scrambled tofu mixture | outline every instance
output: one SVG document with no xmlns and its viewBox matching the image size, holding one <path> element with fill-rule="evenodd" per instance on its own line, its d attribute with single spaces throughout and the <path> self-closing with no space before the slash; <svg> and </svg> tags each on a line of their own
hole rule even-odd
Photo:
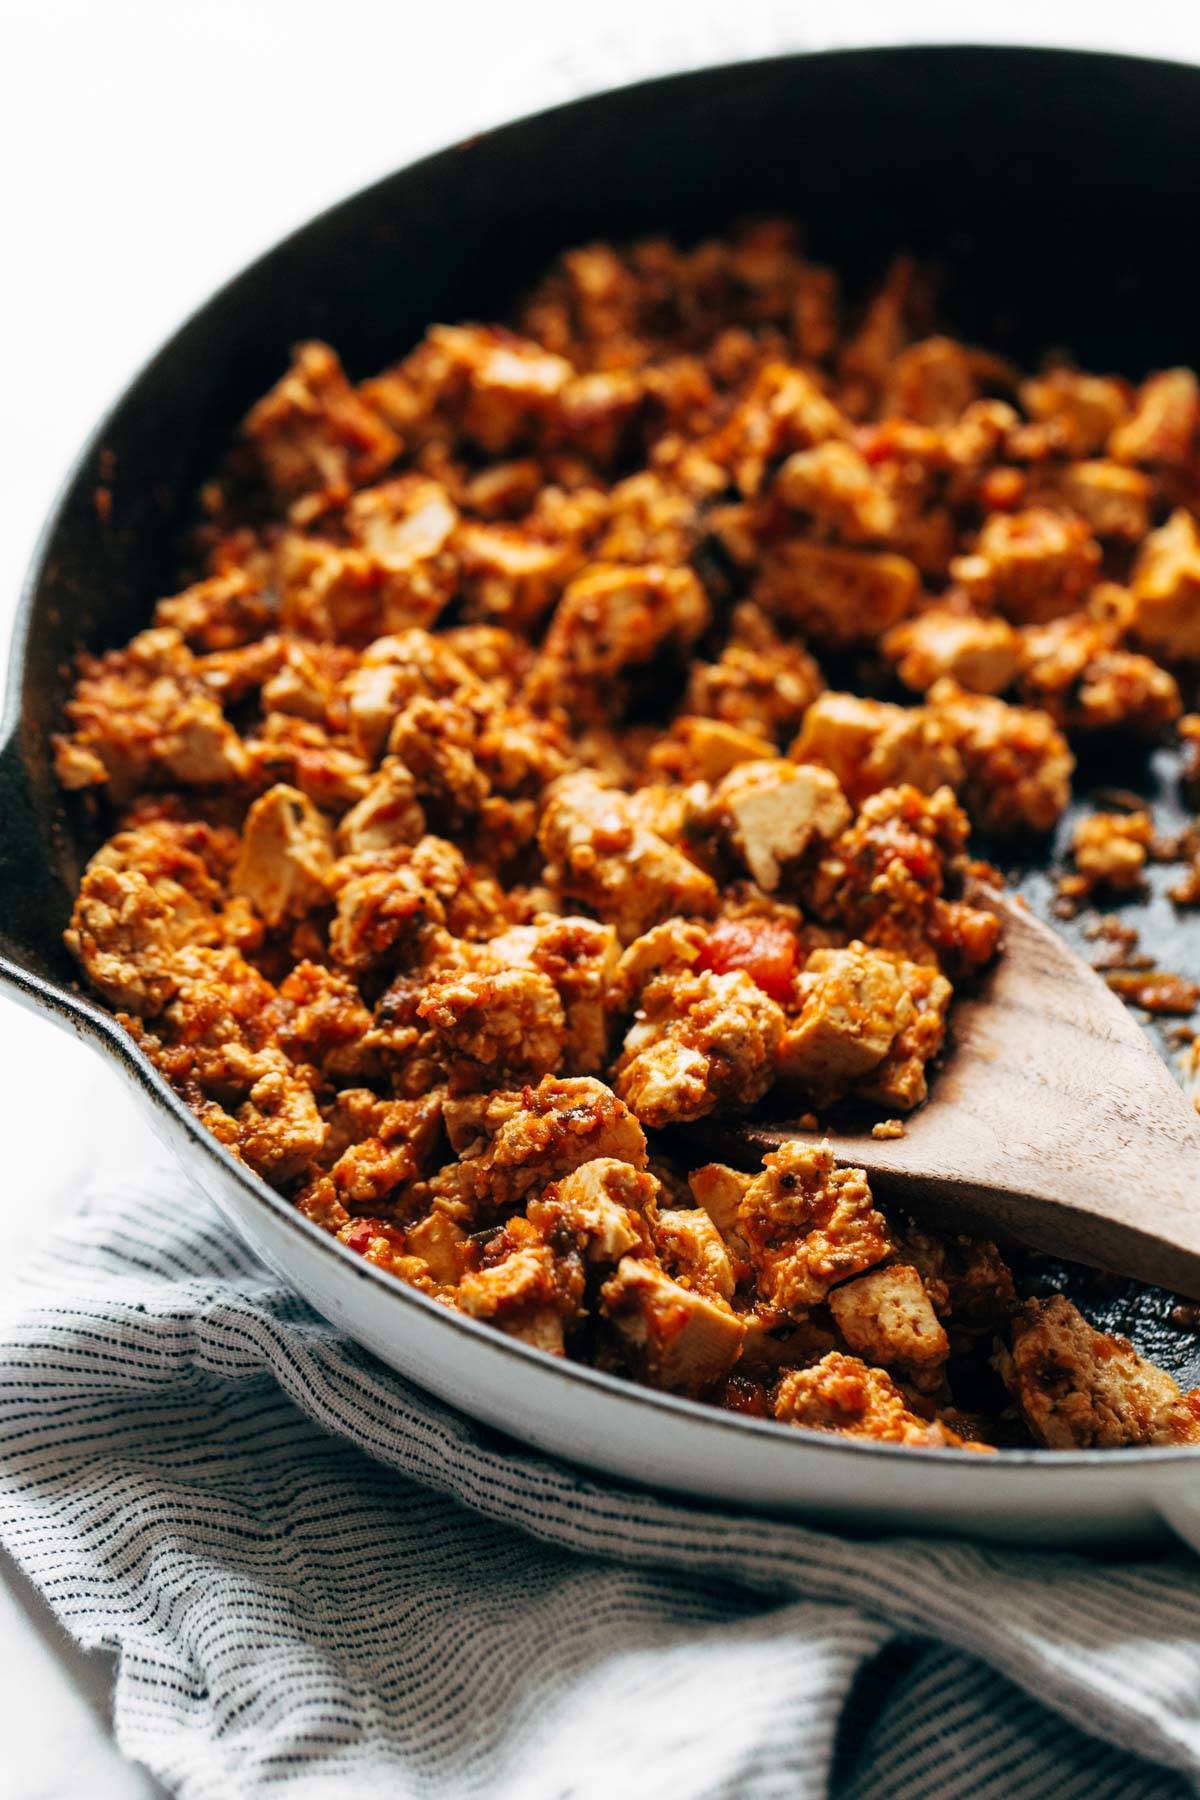
<svg viewBox="0 0 1200 1800">
<path fill-rule="evenodd" d="M 56 759 L 64 786 L 98 793 L 112 833 L 86 869 L 66 939 L 87 980 L 218 1140 L 353 1251 L 444 1304 L 540 1348 L 748 1414 L 900 1444 L 1082 1446 L 1200 1442 L 1200 1392 L 1190 1394 L 1060 1299 L 1023 1301 L 995 1244 L 926 1232 L 877 1208 L 863 1172 L 796 1142 L 748 1173 L 686 1155 L 690 1122 L 770 1103 L 780 1118 L 857 1101 L 893 1136 L 925 1098 L 957 985 L 998 954 L 996 918 L 970 903 L 969 834 L 1048 833 L 1070 797 L 1073 738 L 1099 730 L 1160 734 L 1182 711 L 1172 664 L 1200 657 L 1199 388 L 1180 368 L 1132 385 L 1058 364 L 1033 377 L 932 330 L 926 280 L 905 260 L 855 309 L 782 225 L 767 223 L 683 251 L 665 240 L 567 253 L 505 327 L 436 325 L 402 362 L 355 387 L 329 346 L 309 342 L 249 416 L 226 469 L 205 493 L 199 576 L 123 649 L 81 658 Z M 1137 882 L 1151 842 L 1146 815 L 1097 815 L 1076 845 L 1082 876 L 1118 888 Z"/>
</svg>

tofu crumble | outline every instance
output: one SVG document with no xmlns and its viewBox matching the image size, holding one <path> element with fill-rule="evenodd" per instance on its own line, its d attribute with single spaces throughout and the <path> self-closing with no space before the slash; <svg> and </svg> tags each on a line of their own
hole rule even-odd
<svg viewBox="0 0 1200 1800">
<path fill-rule="evenodd" d="M 863 1170 L 839 1166 L 828 1143 L 785 1145 L 750 1172 L 688 1156 L 688 1126 L 753 1110 L 821 1120 L 855 1106 L 887 1138 L 936 1093 L 956 992 L 1003 953 L 996 916 L 971 900 L 975 846 L 1053 830 L 1070 799 L 1075 745 L 1098 733 L 1197 739 L 1176 675 L 1200 654 L 1200 386 L 1181 368 L 1133 384 L 1056 361 L 1032 375 L 936 331 L 929 276 L 905 257 L 857 304 L 786 223 L 768 220 L 686 248 L 660 238 L 566 252 L 504 324 L 437 324 L 395 365 L 356 385 L 328 344 L 301 344 L 203 493 L 195 575 L 124 648 L 80 657 L 55 753 L 60 783 L 91 800 L 106 836 L 82 878 L 66 940 L 86 980 L 219 1142 L 352 1251 L 448 1307 L 550 1353 L 746 1414 L 882 1442 L 975 1449 L 1200 1443 L 1200 1402 L 1121 1340 L 1096 1332 L 1066 1299 L 1022 1299 L 1008 1256 L 987 1240 L 929 1232 L 877 1205 Z M 1136 887 L 1154 843 L 1147 814 L 1085 820 L 1074 841 L 1079 893 Z"/>
</svg>

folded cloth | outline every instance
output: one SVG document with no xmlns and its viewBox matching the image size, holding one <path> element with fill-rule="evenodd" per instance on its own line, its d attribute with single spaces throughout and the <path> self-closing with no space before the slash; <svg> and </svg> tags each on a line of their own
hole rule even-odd
<svg viewBox="0 0 1200 1800">
<path fill-rule="evenodd" d="M 31 1267 L 0 1331 L 0 1537 L 80 1644 L 119 1653 L 114 1719 L 120 1745 L 183 1796 L 499 1796 L 503 1799 L 849 1795 L 870 1800 L 965 1794 L 1006 1800 L 1045 1795 L 1167 1799 L 1200 1786 L 1200 1568 L 1182 1552 L 1123 1563 L 910 1540 L 859 1541 L 612 1485 L 529 1452 L 428 1398 L 335 1331 L 261 1266 L 174 1167 L 156 1159 L 135 1174 L 93 1172 L 76 1214 Z"/>
</svg>

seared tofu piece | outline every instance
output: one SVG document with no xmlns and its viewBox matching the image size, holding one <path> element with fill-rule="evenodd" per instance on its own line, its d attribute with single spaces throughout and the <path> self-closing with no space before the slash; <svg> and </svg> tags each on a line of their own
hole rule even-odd
<svg viewBox="0 0 1200 1800">
<path fill-rule="evenodd" d="M 773 494 L 790 510 L 808 513 L 833 536 L 849 544 L 886 539 L 897 524 L 895 502 L 860 451 L 848 443 L 832 438 L 808 450 L 795 453 L 784 462 L 775 479 Z"/>
<path fill-rule="evenodd" d="M 918 569 L 909 559 L 891 552 L 869 551 L 815 543 L 801 538 L 787 538 L 765 547 L 750 597 L 768 615 L 798 627 L 818 644 L 836 648 L 847 648 L 873 641 L 915 608 L 921 589 Z"/>
<path fill-rule="evenodd" d="M 1139 542 L 1150 530 L 1153 487 L 1151 479 L 1143 472 L 1106 459 L 1095 459 L 1069 464 L 1058 476 L 1055 487 L 1064 504 L 1083 519 L 1098 539 L 1127 543 Z"/>
<path fill-rule="evenodd" d="M 949 1354 L 949 1341 L 916 1268 L 903 1264 L 892 1264 L 846 1283 L 832 1291 L 828 1302 L 836 1324 L 850 1349 L 871 1363 L 925 1370 L 944 1364 Z"/>
<path fill-rule="evenodd" d="M 296 517 L 306 519 L 346 500 L 354 489 L 373 482 L 398 456 L 401 442 L 379 414 L 358 395 L 347 380 L 335 352 L 327 345 L 315 341 L 301 344 L 294 353 L 291 366 L 279 382 L 251 411 L 242 427 L 278 502 L 292 505 Z"/>
<path fill-rule="evenodd" d="M 749 1185 L 739 1205 L 739 1222 L 750 1248 L 760 1299 L 768 1305 L 798 1317 L 825 1300 L 831 1288 L 889 1258 L 893 1248 L 885 1219 L 874 1207 L 864 1170 L 837 1167 L 828 1141 L 811 1146 L 794 1140 L 764 1158 L 762 1173 Z"/>
<path fill-rule="evenodd" d="M 565 1328 L 580 1316 L 584 1276 L 576 1260 L 559 1257 L 528 1221 L 517 1216 L 488 1248 L 483 1268 L 466 1271 L 453 1295 L 458 1309 L 472 1317 L 485 1320 L 502 1331 L 552 1355 L 565 1355 Z"/>
<path fill-rule="evenodd" d="M 1032 419 L 1054 427 L 1055 439 L 1066 455 L 1077 457 L 1093 456 L 1104 449 L 1111 436 L 1129 417 L 1132 397 L 1127 384 L 1115 378 L 1097 376 L 1063 366 L 1020 383 L 1021 404 Z"/>
<path fill-rule="evenodd" d="M 176 628 L 158 627 L 138 634 L 124 649 L 81 659 L 79 679 L 65 709 L 72 735 L 55 739 L 56 769 L 64 787 L 79 788 L 106 784 L 118 805 L 144 786 L 225 787 L 243 781 L 251 769 L 246 749 L 199 673 L 201 668 Z"/>
<path fill-rule="evenodd" d="M 954 577 L 978 603 L 994 605 L 1015 624 L 1037 624 L 1079 608 L 1099 576 L 1101 553 L 1085 520 L 1044 507 L 1033 507 L 1011 514 L 995 513 L 985 521 L 972 554 L 959 558 L 952 567 Z"/>
<path fill-rule="evenodd" d="M 746 1327 L 724 1300 L 681 1285 L 649 1261 L 626 1256 L 601 1291 L 601 1312 L 612 1322 L 627 1358 L 641 1377 L 649 1384 L 696 1397 L 727 1377 L 739 1354 Z"/>
<path fill-rule="evenodd" d="M 771 360 L 760 367 L 749 388 L 714 441 L 707 448 L 716 462 L 731 471 L 736 485 L 745 496 L 761 493 L 769 466 L 785 455 L 836 438 L 849 438 L 851 423 L 808 372 Z"/>
<path fill-rule="evenodd" d="M 1190 512 L 1178 507 L 1165 524 L 1146 539 L 1135 563 L 1130 585 L 1134 603 L 1132 633 L 1150 651 L 1174 661 L 1200 660 L 1200 526 Z"/>
<path fill-rule="evenodd" d="M 559 1070 L 564 1056 L 566 1026 L 562 1003 L 549 977 L 531 968 L 509 968 L 496 971 L 461 969 L 433 977 L 417 1006 L 417 1015 L 428 1027 L 434 1039 L 433 1054 L 445 1069 L 452 1089 L 493 1085 L 519 1078 L 532 1080 Z"/>
<path fill-rule="evenodd" d="M 477 447 L 491 456 L 509 454 L 517 445 L 534 441 L 557 425 L 560 397 L 574 375 L 571 363 L 531 340 L 502 329 L 478 325 L 440 326 L 432 327 L 416 355 L 422 377 L 437 389 L 439 404 L 449 411 L 460 431 Z"/>
<path fill-rule="evenodd" d="M 890 366 L 884 388 L 881 409 L 885 417 L 894 414 L 933 428 L 951 427 L 979 395 L 978 370 L 983 359 L 962 344 L 945 336 L 933 336 L 912 344 L 899 352 Z"/>
<path fill-rule="evenodd" d="M 644 664 L 664 649 L 687 650 L 708 624 L 710 610 L 706 592 L 691 568 L 650 563 L 642 565 L 594 564 L 570 582 L 559 601 L 527 685 L 527 698 L 537 708 L 555 704 L 583 710 L 585 715 L 604 718 L 613 710 L 613 686 L 627 669 Z"/>
<path fill-rule="evenodd" d="M 730 1302 L 736 1286 L 734 1267 L 722 1235 L 706 1210 L 699 1208 L 661 1208 L 652 1222 L 654 1244 L 661 1262 L 672 1276 L 698 1291 Z"/>
<path fill-rule="evenodd" d="M 974 824 L 996 835 L 1022 830 L 1049 831 L 1067 806 L 1075 760 L 1064 737 L 1047 714 L 1035 709 L 1014 706 L 991 696 L 968 695 L 949 679 L 937 683 L 927 698 L 962 761 L 966 777 L 959 792 Z"/>
<path fill-rule="evenodd" d="M 1200 386 L 1192 370 L 1175 367 L 1150 377 L 1139 390 L 1131 417 L 1116 425 L 1109 438 L 1109 455 L 1121 463 L 1160 465 L 1184 462 L 1193 446 L 1200 417 Z"/>
<path fill-rule="evenodd" d="M 995 1362 L 1036 1442 L 1047 1447 L 1066 1449 L 1200 1443 L 1200 1389 L 1182 1395 L 1173 1378 L 1141 1357 L 1127 1341 L 1095 1331 L 1067 1299 L 1057 1294 L 1047 1300 L 1028 1300 L 1012 1327 L 1012 1351 L 1000 1350 Z"/>
<path fill-rule="evenodd" d="M 930 1447 L 955 1447 L 964 1441 L 941 1422 L 927 1420 L 911 1412 L 900 1389 L 882 1369 L 870 1368 L 858 1358 L 833 1351 L 811 1367 L 789 1371 L 782 1378 L 775 1393 L 773 1410 L 776 1420 L 813 1430 L 842 1433 L 881 1442 Z"/>
<path fill-rule="evenodd" d="M 440 1209 L 463 1225 L 486 1219 L 595 1158 L 613 1158 L 642 1170 L 648 1160 L 644 1132 L 634 1115 L 605 1085 L 593 1079 L 546 1076 L 538 1085 L 475 1096 L 457 1119 L 447 1106 L 447 1132 L 461 1159 L 435 1175 L 429 1189 Z"/>
<path fill-rule="evenodd" d="M 652 1174 L 612 1157 L 590 1159 L 549 1187 L 527 1207 L 527 1217 L 549 1244 L 561 1246 L 570 1242 L 587 1265 L 614 1266 L 626 1255 L 652 1256 L 654 1247 L 650 1228 L 656 1216 L 658 1184 Z"/>
<path fill-rule="evenodd" d="M 734 608 L 729 639 L 715 664 L 694 660 L 684 705 L 689 713 L 702 714 L 772 742 L 794 731 L 823 686 L 821 671 L 800 642 L 782 639 L 763 611 L 748 601 Z"/>
<path fill-rule="evenodd" d="M 543 812 L 539 838 L 546 865 L 546 881 L 566 899 L 581 901 L 614 927 L 623 943 L 628 943 L 659 922 L 674 915 L 711 915 L 717 908 L 717 889 L 711 877 L 658 835 L 638 824 L 627 795 L 603 786 L 589 773 L 565 777 L 553 790 Z"/>
<path fill-rule="evenodd" d="M 796 983 L 798 1016 L 789 1022 L 778 1051 L 777 1066 L 779 1078 L 798 1083 L 823 1102 L 836 1097 L 884 1060 L 897 1036 L 914 1021 L 915 1010 L 897 961 L 858 942 L 844 949 L 818 949 L 812 953 Z"/>
<path fill-rule="evenodd" d="M 773 742 L 719 719 L 686 715 L 673 722 L 666 736 L 654 745 L 647 759 L 646 772 L 667 782 L 686 783 L 697 781 L 715 783 L 741 765 L 774 759 L 779 754 Z"/>
<path fill-rule="evenodd" d="M 762 1097 L 774 1078 L 776 1058 L 784 1029 L 783 1010 L 741 971 L 720 975 L 706 971 L 685 976 L 669 973 L 652 978 L 641 994 L 641 1003 L 613 1072 L 615 1089 L 645 1126 L 656 1127 L 693 1120 L 717 1110 L 743 1110 Z"/>
<path fill-rule="evenodd" d="M 1183 712 L 1179 688 L 1174 676 L 1147 656 L 1123 648 L 1118 629 L 1079 612 L 1020 632 L 1019 692 L 1026 702 L 1047 712 L 1063 730 L 1080 732 L 1122 729 L 1153 738 Z"/>
<path fill-rule="evenodd" d="M 913 1009 L 913 1016 L 898 1032 L 883 1060 L 858 1082 L 858 1091 L 865 1097 L 904 1113 L 923 1103 L 928 1096 L 927 1067 L 944 1043 L 952 994 L 951 983 L 933 966 L 894 956 L 895 965 Z"/>
<path fill-rule="evenodd" d="M 801 732 L 788 753 L 796 762 L 822 765 L 831 770 L 850 799 L 856 803 L 882 789 L 904 784 L 931 794 L 943 786 L 958 787 L 963 779 L 963 764 L 940 718 L 921 707 L 906 708 L 850 694 L 826 692 L 807 711 Z"/>
<path fill-rule="evenodd" d="M 582 553 L 574 540 L 550 540 L 518 524 L 465 522 L 460 526 L 455 539 L 466 616 L 518 629 L 529 629 L 550 609 L 582 562 Z"/>
<path fill-rule="evenodd" d="M 831 842 L 849 822 L 852 813 L 835 775 L 814 761 L 761 760 L 745 762 L 725 776 L 716 789 L 713 806 L 721 830 L 758 886 L 773 893 L 813 846 Z"/>
<path fill-rule="evenodd" d="M 296 918 L 328 902 L 333 864 L 332 834 L 329 824 L 305 794 L 286 784 L 277 784 L 256 800 L 248 812 L 243 829 L 241 847 L 232 878 L 234 891 L 246 895 L 268 927 L 277 927 L 288 917 Z"/>
<path fill-rule="evenodd" d="M 345 855 L 388 851 L 399 845 L 414 844 L 425 834 L 425 814 L 416 796 L 416 786 L 411 774 L 398 757 L 386 757 L 363 797 L 339 821 L 336 836 L 338 849 Z"/>
<path fill-rule="evenodd" d="M 891 629 L 880 646 L 907 687 L 923 693 L 942 677 L 950 677 L 968 692 L 1001 694 L 1016 677 L 1020 641 L 1012 626 L 1000 616 L 983 616 L 946 606 L 935 606 Z"/>
</svg>

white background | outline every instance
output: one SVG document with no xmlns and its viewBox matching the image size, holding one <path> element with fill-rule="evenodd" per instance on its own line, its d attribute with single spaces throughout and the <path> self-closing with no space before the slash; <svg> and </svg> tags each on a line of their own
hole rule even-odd
<svg viewBox="0 0 1200 1800">
<path fill-rule="evenodd" d="M 1005 0 L 1003 7 L 907 0 L 840 0 L 838 7 L 773 4 L 773 0 L 607 0 L 593 8 L 574 0 L 322 0 L 0 0 L 0 648 L 37 527 L 83 434 L 151 349 L 223 278 L 308 214 L 426 149 L 549 101 L 671 67 L 832 43 L 995 40 L 1086 45 L 1200 59 L 1200 9 L 1189 0 L 1086 4 L 1070 0 Z M 0 1218 L 6 1226 L 0 1304 L 11 1304 L 21 1257 L 63 1210 L 99 1136 L 137 1158 L 144 1137 L 131 1102 L 90 1051 L 0 999 Z M 21 1577 L 0 1559 L 0 1800 L 66 1795 L 108 1800 L 159 1792 L 112 1749 L 106 1725 L 110 1666 L 67 1645 Z"/>
</svg>

